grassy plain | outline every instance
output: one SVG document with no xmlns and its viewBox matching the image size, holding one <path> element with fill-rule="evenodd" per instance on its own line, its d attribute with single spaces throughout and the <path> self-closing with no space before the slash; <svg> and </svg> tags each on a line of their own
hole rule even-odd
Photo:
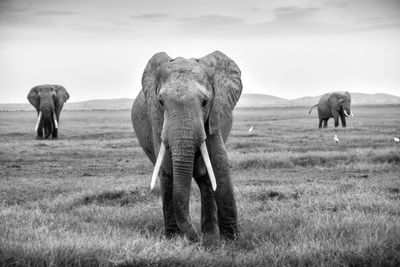
<svg viewBox="0 0 400 267">
<path fill-rule="evenodd" d="M 393 136 L 400 136 L 400 106 L 354 106 L 355 117 L 348 120 L 348 127 L 335 129 L 331 120 L 328 129 L 317 129 L 316 111 L 308 117 L 308 108 L 295 108 L 236 109 L 234 114 L 235 122 L 227 145 L 235 188 L 241 234 L 236 241 L 222 244 L 220 248 L 208 249 L 178 237 L 171 240 L 164 238 L 159 189 L 149 193 L 149 188 L 152 166 L 139 146 L 130 123 L 130 111 L 64 111 L 61 116 L 59 140 L 34 140 L 35 112 L 1 112 L 0 118 L 0 265 L 121 265 L 258 266 L 292 265 L 311 266 L 400 266 L 400 144 L 393 141 Z M 193 182 L 191 201 L 191 217 L 198 229 L 200 217 L 199 191 Z M 332 142 L 335 132 L 340 140 L 339 145 Z M 247 131 L 254 124 L 254 133 L 250 136 Z"/>
</svg>

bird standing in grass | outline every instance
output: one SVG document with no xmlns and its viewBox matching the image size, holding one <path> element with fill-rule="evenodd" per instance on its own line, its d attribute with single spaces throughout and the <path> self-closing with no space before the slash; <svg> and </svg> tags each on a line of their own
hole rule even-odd
<svg viewBox="0 0 400 267">
<path fill-rule="evenodd" d="M 248 131 L 249 134 L 252 134 L 253 130 L 253 126 L 252 125 Z"/>
<path fill-rule="evenodd" d="M 396 142 L 400 142 L 400 139 L 398 137 L 394 137 L 393 140 Z"/>
<path fill-rule="evenodd" d="M 335 133 L 334 140 L 334 142 L 337 143 L 339 143 L 339 139 Z"/>
</svg>

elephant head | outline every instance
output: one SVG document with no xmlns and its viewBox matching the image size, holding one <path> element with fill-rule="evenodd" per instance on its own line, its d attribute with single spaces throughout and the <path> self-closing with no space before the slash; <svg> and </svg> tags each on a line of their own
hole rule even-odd
<svg viewBox="0 0 400 267">
<path fill-rule="evenodd" d="M 35 129 L 38 138 L 44 137 L 48 138 L 51 134 L 53 138 L 57 138 L 58 132 L 58 128 L 59 116 L 62 108 L 64 104 L 69 98 L 69 94 L 63 86 L 57 85 L 40 85 L 32 88 L 28 94 L 27 98 L 31 105 L 36 109 L 38 113 L 38 117 Z"/>
<path fill-rule="evenodd" d="M 217 206 L 219 201 L 218 194 L 230 189 L 231 183 L 222 179 L 230 179 L 228 174 L 221 176 L 221 172 L 227 171 L 226 151 L 223 142 L 215 142 L 219 145 L 211 145 L 212 140 L 226 140 L 232 125 L 232 111 L 240 97 L 242 88 L 241 73 L 235 62 L 218 50 L 200 59 L 171 58 L 164 52 L 155 54 L 148 63 L 143 73 L 142 82 L 143 89 L 135 101 L 132 110 L 132 121 L 137 135 L 146 152 L 155 165 L 151 186 L 152 188 L 161 167 L 162 172 L 173 177 L 172 198 L 175 219 L 180 229 L 189 239 L 196 240 L 197 234 L 190 221 L 189 212 L 189 197 L 192 177 L 197 177 L 201 171 L 195 170 L 206 168 L 213 190 L 217 190 Z M 213 151 L 217 150 L 225 156 L 222 161 Z M 149 125 L 145 126 L 140 117 L 146 117 Z M 204 165 L 198 161 L 199 157 L 204 160 Z M 207 147 L 213 149 L 209 155 Z M 236 205 L 233 212 L 236 217 Z M 149 128 L 149 133 L 143 129 Z M 220 165 L 225 160 L 224 166 Z"/>
<path fill-rule="evenodd" d="M 351 111 L 351 98 L 350 93 L 346 91 L 347 92 L 341 93 L 332 93 L 329 98 L 329 102 L 330 106 L 340 114 L 344 114 L 344 116 L 348 117 L 353 115 Z"/>
</svg>

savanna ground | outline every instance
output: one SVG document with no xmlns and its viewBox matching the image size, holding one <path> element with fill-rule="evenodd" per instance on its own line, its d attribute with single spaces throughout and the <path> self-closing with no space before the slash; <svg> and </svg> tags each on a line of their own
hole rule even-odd
<svg viewBox="0 0 400 267">
<path fill-rule="evenodd" d="M 400 144 L 393 141 L 393 136 L 400 136 L 400 106 L 365 107 L 354 106 L 355 117 L 348 120 L 348 127 L 335 129 L 331 119 L 328 129 L 317 129 L 316 110 L 308 117 L 308 108 L 235 109 L 235 124 L 227 144 L 236 196 L 241 234 L 237 241 L 224 243 L 218 248 L 208 249 L 179 237 L 171 240 L 163 237 L 163 218 L 158 186 L 153 192 L 148 191 L 153 168 L 136 140 L 130 121 L 130 111 L 64 111 L 61 115 L 59 140 L 35 140 L 34 128 L 36 117 L 35 112 L 0 112 L 0 265 L 130 265 L 251 266 L 293 265 L 336 266 L 400 266 Z M 199 192 L 193 181 L 190 207 L 192 219 L 199 230 L 200 217 Z M 341 141 L 338 145 L 333 142 L 335 132 Z M 254 133 L 249 137 L 248 128 L 254 124 Z"/>
</svg>

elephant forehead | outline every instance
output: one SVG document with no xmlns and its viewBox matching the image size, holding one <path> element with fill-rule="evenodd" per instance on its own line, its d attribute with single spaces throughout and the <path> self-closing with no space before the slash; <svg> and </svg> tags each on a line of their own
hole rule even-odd
<svg viewBox="0 0 400 267">
<path fill-rule="evenodd" d="M 204 96 L 211 97 L 211 93 L 208 91 L 204 85 L 202 85 L 193 79 L 189 79 L 183 80 L 178 79 L 176 80 L 171 80 L 164 84 L 160 90 L 160 94 L 164 95 L 164 94 L 174 98 L 182 98 L 199 95 L 200 96 Z"/>
<path fill-rule="evenodd" d="M 161 76 L 166 79 L 171 78 L 186 78 L 205 79 L 207 76 L 207 72 L 204 65 L 195 60 L 189 60 L 181 58 L 165 63 L 161 69 Z"/>
<path fill-rule="evenodd" d="M 53 88 L 51 87 L 47 87 L 47 86 L 45 87 L 40 87 L 38 93 L 39 91 L 39 95 L 42 95 L 55 94 L 55 92 Z"/>
</svg>

